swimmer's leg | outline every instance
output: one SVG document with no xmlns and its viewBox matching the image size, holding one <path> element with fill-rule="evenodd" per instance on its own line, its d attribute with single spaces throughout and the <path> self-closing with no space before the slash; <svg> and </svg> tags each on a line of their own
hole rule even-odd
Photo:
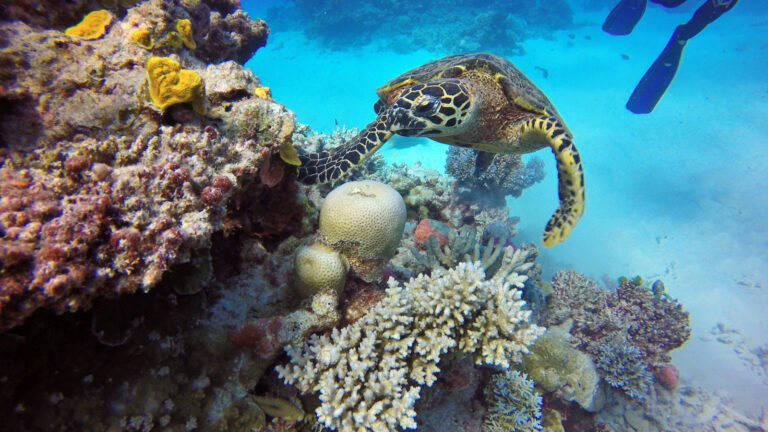
<svg viewBox="0 0 768 432">
<path fill-rule="evenodd" d="M 621 0 L 612 10 L 607 17 L 602 27 L 605 32 L 614 35 L 626 35 L 631 33 L 634 27 L 643 15 L 646 9 L 647 4 L 647 0 Z"/>
<path fill-rule="evenodd" d="M 693 17 L 687 23 L 677 27 L 666 47 L 642 78 L 630 97 L 626 107 L 635 114 L 650 113 L 655 107 L 673 80 L 679 65 L 684 48 L 688 40 L 703 30 L 706 26 L 735 5 L 738 0 L 708 0 L 695 13 Z"/>
</svg>

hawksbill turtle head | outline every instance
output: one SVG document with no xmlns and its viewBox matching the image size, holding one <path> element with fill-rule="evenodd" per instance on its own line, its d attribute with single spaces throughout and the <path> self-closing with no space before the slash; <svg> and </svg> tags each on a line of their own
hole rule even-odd
<svg viewBox="0 0 768 432">
<path fill-rule="evenodd" d="M 475 108 L 472 103 L 469 91 L 462 83 L 454 79 L 444 79 L 420 83 L 405 87 L 391 97 L 387 126 L 390 132 L 405 136 L 424 136 L 433 138 L 454 135 L 466 130 L 473 116 Z"/>
</svg>

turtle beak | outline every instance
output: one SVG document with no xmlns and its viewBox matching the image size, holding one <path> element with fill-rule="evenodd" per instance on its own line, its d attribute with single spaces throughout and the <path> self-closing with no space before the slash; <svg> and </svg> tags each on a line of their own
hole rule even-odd
<svg viewBox="0 0 768 432">
<path fill-rule="evenodd" d="M 405 136 L 413 136 L 417 134 L 426 127 L 425 122 L 414 116 L 410 110 L 405 108 L 395 107 L 390 110 L 390 111 L 387 121 L 387 126 L 390 131 Z"/>
</svg>

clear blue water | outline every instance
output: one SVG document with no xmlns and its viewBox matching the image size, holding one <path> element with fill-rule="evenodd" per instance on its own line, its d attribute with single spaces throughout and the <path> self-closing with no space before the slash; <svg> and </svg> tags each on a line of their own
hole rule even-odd
<svg viewBox="0 0 768 432">
<path fill-rule="evenodd" d="M 727 393 L 749 412 L 757 413 L 768 398 L 768 372 L 757 357 L 760 347 L 768 348 L 768 102 L 768 1 L 744 0 L 688 43 L 676 78 L 656 109 L 649 115 L 635 115 L 623 108 L 634 86 L 665 45 L 675 26 L 686 21 L 700 1 L 674 11 L 651 5 L 632 35 L 617 37 L 602 32 L 600 27 L 612 3 L 608 2 L 598 10 L 585 10 L 572 0 L 575 25 L 524 41 L 525 55 L 506 56 L 538 84 L 556 106 L 572 131 L 583 159 L 587 180 L 587 212 L 566 243 L 544 251 L 540 260 L 547 278 L 559 269 L 572 268 L 599 280 L 637 274 L 646 278 L 663 277 L 668 291 L 690 311 L 694 332 L 689 343 L 672 354 L 684 380 Z M 417 50 L 397 53 L 375 38 L 363 45 L 335 46 L 308 38 L 298 23 L 285 16 L 271 23 L 269 8 L 283 2 L 250 0 L 241 5 L 252 16 L 264 18 L 272 25 L 268 43 L 247 64 L 272 91 L 274 98 L 295 112 L 298 120 L 321 132 L 330 132 L 336 124 L 361 128 L 374 118 L 375 89 L 391 78 L 424 62 L 456 52 Z M 547 161 L 548 178 L 509 202 L 512 214 L 521 218 L 518 239 L 538 241 L 542 227 L 557 204 L 554 162 L 546 149 L 538 154 Z M 447 146 L 424 139 L 397 137 L 380 150 L 389 162 L 420 162 L 443 171 Z M 719 323 L 742 332 L 734 344 L 721 343 L 709 332 Z M 428 23 L 390 29 L 407 38 L 438 24 Z M 547 78 L 537 67 L 548 70 Z M 317 14 L 330 13 L 318 7 Z M 490 49 L 479 44 L 478 51 Z"/>
</svg>

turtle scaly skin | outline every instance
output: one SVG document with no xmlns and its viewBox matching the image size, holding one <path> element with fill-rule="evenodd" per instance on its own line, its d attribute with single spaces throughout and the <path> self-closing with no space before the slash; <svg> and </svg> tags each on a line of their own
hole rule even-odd
<svg viewBox="0 0 768 432">
<path fill-rule="evenodd" d="M 392 132 L 387 128 L 388 114 L 384 113 L 379 115 L 375 121 L 370 123 L 351 140 L 343 145 L 327 150 L 323 150 L 317 153 L 299 156 L 300 162 L 298 181 L 306 184 L 326 183 L 337 180 L 365 158 L 374 153 L 392 136 Z"/>
<path fill-rule="evenodd" d="M 298 180 L 306 184 L 323 183 L 337 180 L 366 157 L 378 150 L 393 134 L 428 137 L 439 142 L 492 153 L 478 158 L 478 162 L 489 163 L 494 153 L 530 153 L 545 147 L 551 147 L 557 161 L 559 206 L 545 227 L 542 243 L 548 247 L 558 244 L 568 237 L 583 213 L 585 200 L 584 177 L 580 156 L 573 143 L 571 134 L 554 107 L 541 91 L 508 60 L 486 53 L 454 55 L 433 61 L 400 75 L 377 90 L 379 99 L 373 107 L 378 117 L 354 138 L 341 146 L 314 154 L 299 156 L 302 164 L 298 169 Z"/>
</svg>

